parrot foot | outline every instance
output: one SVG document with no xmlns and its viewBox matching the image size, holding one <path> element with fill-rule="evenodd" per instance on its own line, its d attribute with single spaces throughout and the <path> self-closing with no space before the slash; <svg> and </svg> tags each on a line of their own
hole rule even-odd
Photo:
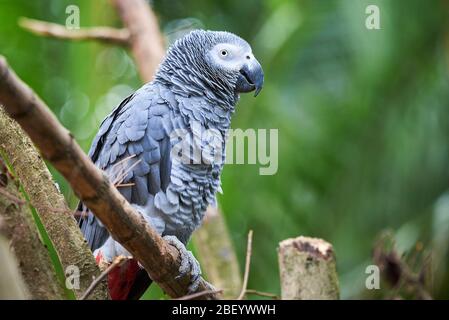
<svg viewBox="0 0 449 320">
<path fill-rule="evenodd" d="M 185 246 L 176 236 L 167 235 L 162 237 L 171 245 L 178 249 L 181 259 L 181 265 L 179 269 L 180 274 L 175 278 L 179 279 L 190 273 L 190 283 L 188 289 L 189 293 L 195 292 L 199 285 L 201 277 L 201 269 L 199 263 L 192 253 L 192 252 L 187 250 Z"/>
</svg>

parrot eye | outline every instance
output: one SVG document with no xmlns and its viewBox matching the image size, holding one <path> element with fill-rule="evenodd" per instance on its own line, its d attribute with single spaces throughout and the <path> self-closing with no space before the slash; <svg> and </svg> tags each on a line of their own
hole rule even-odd
<svg viewBox="0 0 449 320">
<path fill-rule="evenodd" d="M 222 51 L 220 52 L 223 57 L 224 57 L 228 55 L 228 51 L 223 49 L 224 50 L 220 50 Z"/>
</svg>

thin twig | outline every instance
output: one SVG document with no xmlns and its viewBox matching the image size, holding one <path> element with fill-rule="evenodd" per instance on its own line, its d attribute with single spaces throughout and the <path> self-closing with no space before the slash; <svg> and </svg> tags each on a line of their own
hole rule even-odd
<svg viewBox="0 0 449 320">
<path fill-rule="evenodd" d="M 276 295 L 271 293 L 259 291 L 251 289 L 247 289 L 246 292 L 246 294 L 250 294 L 265 297 L 267 297 L 277 300 L 281 299 Z"/>
<path fill-rule="evenodd" d="M 126 187 L 133 186 L 136 184 L 134 183 L 122 183 L 124 184 L 120 184 L 114 185 L 118 188 L 119 187 Z"/>
<path fill-rule="evenodd" d="M 137 154 L 133 154 L 131 155 L 126 157 L 117 162 L 112 165 L 112 169 L 113 169 L 127 161 L 135 157 L 136 155 Z"/>
<path fill-rule="evenodd" d="M 131 259 L 131 257 L 119 256 L 114 259 L 114 260 L 98 277 L 93 280 L 93 281 L 81 297 L 80 300 L 85 300 L 101 281 L 116 267 L 120 265 L 124 262 L 130 259 Z"/>
<path fill-rule="evenodd" d="M 0 194 L 1 194 L 16 204 L 20 206 L 26 203 L 25 201 L 16 197 L 8 192 L 2 188 L 0 186 Z"/>
<path fill-rule="evenodd" d="M 42 36 L 66 40 L 84 41 L 91 40 L 128 47 L 130 44 L 130 32 L 126 29 L 119 29 L 108 27 L 98 27 L 74 29 L 69 29 L 63 25 L 32 19 L 21 17 L 18 22 L 21 27 L 35 34 Z"/>
<path fill-rule="evenodd" d="M 72 213 L 75 218 L 84 218 L 88 216 L 88 213 L 84 211 L 85 212 L 76 210 Z"/>
<path fill-rule="evenodd" d="M 223 291 L 223 289 L 218 289 L 220 290 L 206 290 L 196 293 L 183 296 L 179 298 L 173 299 L 171 300 L 190 300 L 195 299 L 202 296 L 210 294 L 221 294 Z"/>
<path fill-rule="evenodd" d="M 247 247 L 246 260 L 244 277 L 242 289 L 240 294 L 237 299 L 238 300 L 242 300 L 245 296 L 248 281 L 250 269 L 251 256 L 252 252 L 252 244 L 253 230 L 250 230 L 248 234 Z"/>
<path fill-rule="evenodd" d="M 114 178 L 112 182 L 114 186 L 115 186 L 122 183 L 125 178 L 132 169 L 142 161 L 142 159 L 138 159 L 137 161 L 127 168 L 123 169 L 123 168 L 120 169 L 124 172 L 118 172 L 116 177 Z"/>
</svg>

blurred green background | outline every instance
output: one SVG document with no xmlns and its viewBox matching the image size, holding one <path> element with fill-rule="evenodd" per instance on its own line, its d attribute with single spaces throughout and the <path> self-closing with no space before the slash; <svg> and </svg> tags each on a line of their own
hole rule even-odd
<svg viewBox="0 0 449 320">
<path fill-rule="evenodd" d="M 431 294 L 436 298 L 449 298 L 448 248 L 449 244 L 449 24 L 449 1 L 396 0 L 392 1 L 362 0 L 322 1 L 304 0 L 297 1 L 271 0 L 259 1 L 153 0 L 152 5 L 169 44 L 191 28 L 232 31 L 246 39 L 264 68 L 266 81 L 263 92 L 255 100 L 251 95 L 243 96 L 233 120 L 233 128 L 273 128 L 279 130 L 279 167 L 276 175 L 260 176 L 258 165 L 226 165 L 222 178 L 224 194 L 219 198 L 243 269 L 247 231 L 254 229 L 254 246 L 249 288 L 279 293 L 276 244 L 283 239 L 303 235 L 323 238 L 332 243 L 336 251 L 342 298 L 362 298 L 389 297 L 388 287 L 372 291 L 365 288 L 365 268 L 371 264 L 372 249 L 378 234 L 387 229 L 393 230 L 400 252 L 407 254 L 415 250 L 417 241 L 425 248 L 425 254 L 433 257 Z M 0 54 L 4 55 L 20 77 L 38 93 L 86 151 L 103 117 L 126 96 L 141 85 L 132 57 L 122 48 L 90 42 L 80 43 L 37 37 L 17 27 L 17 19 L 22 16 L 64 24 L 66 19 L 65 7 L 74 3 L 80 7 L 81 27 L 104 25 L 120 27 L 119 19 L 108 1 L 42 0 L 0 0 Z M 367 30 L 365 9 L 370 3 L 380 7 L 381 30 Z M 53 170 L 54 176 L 70 203 L 74 205 L 77 201 L 63 179 Z"/>
</svg>

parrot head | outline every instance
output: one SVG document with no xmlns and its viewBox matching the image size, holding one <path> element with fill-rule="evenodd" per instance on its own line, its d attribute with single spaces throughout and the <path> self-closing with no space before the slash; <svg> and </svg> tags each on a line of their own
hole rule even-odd
<svg viewBox="0 0 449 320">
<path fill-rule="evenodd" d="M 239 94 L 254 91 L 256 97 L 261 90 L 264 82 L 264 75 L 261 65 L 254 56 L 250 45 L 243 39 L 229 32 L 215 31 L 194 30 L 176 41 L 170 48 L 156 75 L 156 79 L 163 79 L 167 82 L 171 82 L 176 86 L 185 88 L 192 93 L 208 90 L 214 95 L 222 99 L 235 101 Z"/>
<path fill-rule="evenodd" d="M 222 72 L 237 76 L 237 80 L 235 84 L 235 92 L 248 92 L 255 91 L 255 96 L 258 95 L 262 88 L 264 80 L 264 74 L 261 66 L 253 54 L 250 45 L 245 41 L 236 35 L 226 32 L 210 32 L 209 30 L 211 38 L 216 39 L 216 44 L 207 50 L 206 57 L 212 68 L 216 68 Z"/>
</svg>

